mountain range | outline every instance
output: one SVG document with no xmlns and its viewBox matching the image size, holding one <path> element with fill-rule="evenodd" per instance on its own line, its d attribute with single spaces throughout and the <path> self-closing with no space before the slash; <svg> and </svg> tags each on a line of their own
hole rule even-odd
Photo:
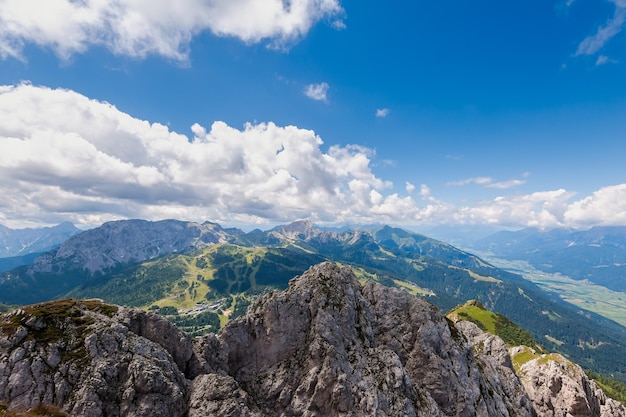
<svg viewBox="0 0 626 417">
<path fill-rule="evenodd" d="M 71 223 L 67 222 L 52 227 L 17 229 L 11 229 L 4 226 L 0 225 L 0 258 L 12 257 L 24 255 L 31 253 L 44 252 L 59 246 L 70 237 L 82 231 L 76 227 Z"/>
<path fill-rule="evenodd" d="M 11 229 L 4 226 L 0 225 L 0 272 L 6 271 L 22 265 L 29 265 L 39 255 L 43 253 L 59 246 L 70 237 L 80 232 L 82 232 L 71 223 L 62 223 L 53 227 L 17 229 Z"/>
<path fill-rule="evenodd" d="M 561 352 L 584 367 L 626 381 L 626 362 L 615 358 L 626 358 L 626 329 L 610 320 L 576 307 L 544 292 L 521 276 L 498 269 L 474 255 L 428 237 L 388 226 L 367 230 L 326 230 L 315 227 L 308 221 L 300 221 L 266 231 L 256 230 L 246 233 L 236 229 L 226 229 L 214 223 L 198 223 L 170 220 L 158 222 L 129 220 L 108 223 L 71 237 L 60 246 L 38 257 L 32 265 L 20 267 L 0 275 L 0 302 L 12 304 L 28 304 L 70 296 L 77 298 L 98 298 L 119 304 L 157 309 L 202 306 L 206 315 L 220 314 L 221 325 L 225 325 L 225 318 L 244 314 L 246 306 L 259 294 L 275 289 L 286 288 L 290 279 L 317 263 L 328 260 L 351 266 L 362 280 L 370 279 L 387 286 L 398 287 L 425 298 L 445 311 L 470 299 L 475 299 L 491 310 L 504 315 L 528 330 L 540 345 L 551 351 Z"/>
<path fill-rule="evenodd" d="M 477 250 L 488 252 L 505 259 L 527 261 L 536 269 L 550 273 L 559 273 L 575 280 L 586 280 L 616 291 L 626 292 L 626 227 L 594 227 L 588 230 L 556 229 L 544 231 L 530 228 L 517 231 L 502 231 L 474 242 L 471 247 Z"/>
</svg>

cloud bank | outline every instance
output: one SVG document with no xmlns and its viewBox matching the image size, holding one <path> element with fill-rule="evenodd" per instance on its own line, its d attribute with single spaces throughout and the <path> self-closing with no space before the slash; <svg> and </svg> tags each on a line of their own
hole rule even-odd
<svg viewBox="0 0 626 417">
<path fill-rule="evenodd" d="M 322 139 L 312 131 L 292 126 L 278 126 L 273 123 L 246 124 L 241 130 L 216 120 L 208 129 L 197 123 L 192 126 L 190 136 L 171 131 L 164 125 L 134 118 L 110 104 L 94 100 L 72 91 L 21 84 L 0 87 L 0 185 L 0 224 L 12 227 L 53 224 L 68 220 L 80 225 L 94 226 L 109 220 L 125 218 L 209 220 L 230 224 L 269 224 L 307 218 L 321 224 L 336 224 L 381 222 L 408 225 L 454 223 L 545 227 L 626 224 L 626 183 L 602 188 L 590 195 L 577 199 L 574 192 L 561 190 L 505 195 L 469 206 L 457 206 L 436 197 L 428 186 L 407 181 L 401 184 L 403 195 L 393 191 L 393 184 L 372 172 L 374 151 L 357 145 L 330 146 L 326 152 L 322 150 Z M 488 177 L 478 177 L 463 182 L 487 185 L 499 184 Z"/>
<path fill-rule="evenodd" d="M 342 27 L 343 10 L 338 0 L 292 0 L 288 2 L 280 0 L 183 0 L 159 2 L 140 0 L 116 0 L 112 1 L 96 0 L 0 0 L 0 56 L 5 59 L 11 57 L 23 60 L 22 51 L 27 43 L 52 49 L 58 56 L 65 60 L 77 53 L 82 53 L 92 46 L 104 46 L 116 54 L 140 58 L 152 54 L 158 55 L 178 61 L 186 61 L 190 40 L 203 31 L 209 31 L 218 36 L 235 37 L 247 43 L 257 43 L 266 40 L 271 47 L 283 48 L 304 36 L 316 22 L 326 19 L 335 27 Z"/>
</svg>

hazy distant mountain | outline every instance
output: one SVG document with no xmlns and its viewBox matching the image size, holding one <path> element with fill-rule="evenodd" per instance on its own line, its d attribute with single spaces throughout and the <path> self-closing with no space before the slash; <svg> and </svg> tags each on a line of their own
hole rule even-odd
<svg viewBox="0 0 626 417">
<path fill-rule="evenodd" d="M 32 264 L 37 257 L 43 254 L 42 252 L 36 252 L 20 256 L 16 256 L 3 258 L 0 258 L 0 272 L 4 272 L 18 267 Z"/>
<path fill-rule="evenodd" d="M 72 224 L 67 222 L 53 227 L 17 229 L 11 229 L 4 226 L 0 225 L 0 258 L 23 256 L 31 253 L 44 252 L 59 246 L 67 239 L 81 231 Z"/>
<path fill-rule="evenodd" d="M 595 227 L 585 231 L 579 231 L 568 229 L 556 229 L 548 231 L 542 231 L 535 229 L 525 229 L 514 232 L 500 232 L 478 241 L 472 246 L 478 250 L 488 251 L 499 257 L 510 259 L 527 261 L 538 270 L 553 273 L 560 273 L 576 280 L 587 280 L 617 291 L 626 291 L 626 227 Z"/>
</svg>

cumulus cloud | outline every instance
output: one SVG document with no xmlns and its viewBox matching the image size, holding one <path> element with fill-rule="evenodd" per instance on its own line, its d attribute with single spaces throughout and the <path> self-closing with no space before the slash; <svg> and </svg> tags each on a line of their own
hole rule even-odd
<svg viewBox="0 0 626 417">
<path fill-rule="evenodd" d="M 312 26 L 321 20 L 329 20 L 334 27 L 341 27 L 343 10 L 338 0 L 292 0 L 288 2 L 280 0 L 181 0 L 166 2 L 154 2 L 143 0 L 118 0 L 114 1 L 92 0 L 75 1 L 71 0 L 0 0 L 0 56 L 23 59 L 22 52 L 26 43 L 50 48 L 63 59 L 68 59 L 71 55 L 83 52 L 93 45 L 104 46 L 116 54 L 134 57 L 144 57 L 150 53 L 181 61 L 186 61 L 190 40 L 203 31 L 209 31 L 218 36 L 235 37 L 247 43 L 256 43 L 267 40 L 270 46 L 280 48 L 284 47 L 306 35 Z"/>
<path fill-rule="evenodd" d="M 374 151 L 360 146 L 330 146 L 327 152 L 321 151 L 322 139 L 312 131 L 291 126 L 279 127 L 272 123 L 248 124 L 240 130 L 218 121 L 206 128 L 197 123 L 192 126 L 192 137 L 170 131 L 166 126 L 137 119 L 120 111 L 114 105 L 93 100 L 69 90 L 52 89 L 24 84 L 0 88 L 0 118 L 4 121 L 0 126 L 0 191 L 3 196 L 0 210 L 5 218 L 38 218 L 52 222 L 68 217 L 77 223 L 100 222 L 111 218 L 138 217 L 155 218 L 172 217 L 240 222 L 282 220 L 309 217 L 322 221 L 351 221 L 370 216 L 372 212 L 389 213 L 398 197 L 382 194 L 393 185 L 375 176 L 370 167 Z"/>
<path fill-rule="evenodd" d="M 616 225 L 614 224 L 626 225 L 626 183 L 617 185 L 604 187 L 590 195 L 574 202 L 568 206 L 564 214 L 564 221 L 568 224 L 574 224 L 583 226 L 600 225 Z"/>
<path fill-rule="evenodd" d="M 390 109 L 386 108 L 380 108 L 382 109 L 377 109 L 375 113 L 375 116 L 379 118 L 384 118 L 388 116 L 390 112 Z"/>
<path fill-rule="evenodd" d="M 319 101 L 327 102 L 327 93 L 329 89 L 329 84 L 325 82 L 321 82 L 323 83 L 313 84 L 307 85 L 304 90 L 304 94 L 311 99 Z"/>
<path fill-rule="evenodd" d="M 396 193 L 392 182 L 373 173 L 374 150 L 356 145 L 322 147 L 322 139 L 312 131 L 292 126 L 278 126 L 273 123 L 246 124 L 243 128 L 234 128 L 219 120 L 206 127 L 198 123 L 193 125 L 189 136 L 173 131 L 161 124 L 138 119 L 119 110 L 113 105 L 88 98 L 74 91 L 23 85 L 0 87 L 0 185 L 0 224 L 19 227 L 53 224 L 68 220 L 80 225 L 91 226 L 122 218 L 210 220 L 228 224 L 268 224 L 304 218 L 324 224 L 390 222 L 404 225 L 455 223 L 545 227 L 626 224 L 626 183 L 603 188 L 590 195 L 577 198 L 574 192 L 563 190 L 507 195 L 463 206 L 456 205 L 439 198 L 428 185 L 404 182 L 403 194 Z M 478 177 L 458 182 L 486 185 L 500 184 L 489 177 Z"/>
<path fill-rule="evenodd" d="M 489 224 L 509 226 L 520 226 L 546 228 L 565 226 L 563 219 L 567 206 L 568 200 L 572 198 L 575 194 L 562 189 L 553 191 L 539 192 L 523 195 L 500 196 L 492 200 L 480 202 L 474 206 L 467 206 L 459 208 L 456 220 L 463 223 L 476 224 Z"/>
<path fill-rule="evenodd" d="M 599 28 L 595 34 L 587 37 L 580 43 L 576 52 L 576 56 L 585 55 L 593 55 L 603 48 L 606 43 L 619 33 L 621 32 L 626 21 L 626 1 L 622 0 L 613 0 L 616 8 L 613 17 L 607 21 L 607 23 Z"/>
</svg>

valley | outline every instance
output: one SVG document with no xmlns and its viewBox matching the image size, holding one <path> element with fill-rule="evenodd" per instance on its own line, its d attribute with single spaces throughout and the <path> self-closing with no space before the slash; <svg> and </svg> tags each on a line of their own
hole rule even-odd
<svg viewBox="0 0 626 417">
<path fill-rule="evenodd" d="M 547 292 L 556 294 L 564 300 L 583 309 L 599 314 L 626 327 L 626 293 L 612 290 L 602 286 L 583 280 L 576 280 L 558 273 L 549 273 L 537 270 L 525 261 L 515 261 L 494 257 L 486 254 L 479 255 L 498 267 L 521 275 Z"/>
</svg>

